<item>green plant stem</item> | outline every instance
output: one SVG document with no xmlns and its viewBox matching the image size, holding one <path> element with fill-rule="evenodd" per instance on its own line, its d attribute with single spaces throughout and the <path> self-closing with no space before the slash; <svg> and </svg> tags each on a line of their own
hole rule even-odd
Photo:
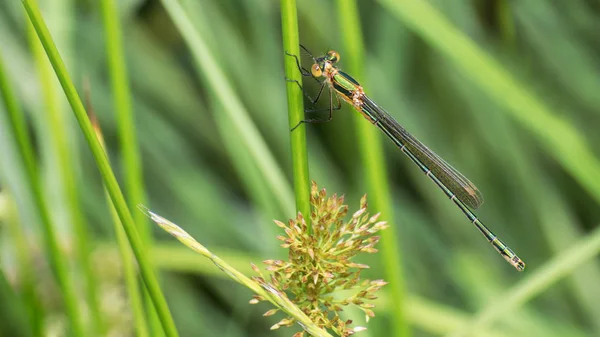
<svg viewBox="0 0 600 337">
<path fill-rule="evenodd" d="M 139 290 L 139 286 L 137 274 L 130 246 L 128 244 L 127 237 L 113 203 L 105 187 L 104 192 L 111 215 L 117 241 L 119 252 L 123 266 L 123 270 L 125 282 L 131 306 L 133 312 L 136 336 L 141 337 L 145 337 L 149 336 L 148 328 L 144 312 L 144 304 Z M 95 129 L 97 137 L 106 154 L 106 146 L 99 126 L 95 125 Z M 162 332 L 163 329 L 158 330 Z"/>
<path fill-rule="evenodd" d="M 48 142 L 52 152 L 56 157 L 58 178 L 62 183 L 62 191 L 64 195 L 74 234 L 71 238 L 75 248 L 75 254 L 83 275 L 86 301 L 91 315 L 92 330 L 97 335 L 105 335 L 106 331 L 101 312 L 98 297 L 98 288 L 92 265 L 90 241 L 85 219 L 81 211 L 80 196 L 77 187 L 73 156 L 70 150 L 69 140 L 67 138 L 69 134 L 68 125 L 65 121 L 66 114 L 63 108 L 60 93 L 52 73 L 52 69 L 46 57 L 32 25 L 28 22 L 28 35 L 33 53 L 37 66 L 44 98 L 44 109 L 46 113 L 42 114 L 44 127 L 48 130 Z"/>
<path fill-rule="evenodd" d="M 137 205 L 145 202 L 144 186 L 133 112 L 127 71 L 122 44 L 122 39 L 119 15 L 116 4 L 114 0 L 101 0 L 106 38 L 107 59 L 109 67 L 119 132 L 123 166 L 125 174 L 126 190 L 130 207 L 133 208 Z M 146 217 L 141 212 L 135 212 L 134 216 L 141 239 L 151 240 L 151 233 L 149 224 Z"/>
<path fill-rule="evenodd" d="M 136 205 L 146 203 L 142 171 L 131 99 L 128 76 L 122 40 L 122 32 L 119 13 L 115 0 L 102 0 L 101 2 L 104 25 L 107 56 L 118 126 L 123 167 L 125 187 L 129 206 L 132 210 Z M 141 212 L 134 212 L 133 217 L 143 243 L 147 247 L 152 244 L 152 231 L 146 218 Z M 160 329 L 160 324 L 155 309 L 152 305 L 148 293 L 144 291 L 152 331 L 157 335 Z M 146 322 L 142 317 L 136 317 L 137 323 Z M 133 313 L 137 316 L 144 315 L 143 311 Z M 124 263 L 130 263 L 131 260 L 124 260 Z M 133 306 L 136 310 L 140 308 Z"/>
<path fill-rule="evenodd" d="M 177 332 L 166 302 L 144 250 L 142 242 L 136 230 L 133 219 L 103 150 L 94 132 L 91 124 L 80 98 L 77 93 L 64 64 L 53 42 L 37 6 L 33 0 L 23 0 L 24 6 L 32 22 L 41 41 L 76 117 L 94 157 L 106 187 L 124 228 L 137 261 L 146 286 L 157 310 L 160 319 L 167 336 L 178 336 Z"/>
<path fill-rule="evenodd" d="M 136 334 L 137 337 L 146 337 L 150 335 L 148 329 L 148 327 L 144 313 L 144 303 L 140 292 L 136 269 L 133 263 L 133 257 L 131 249 L 127 243 L 127 237 L 115 208 L 107 192 L 105 191 L 106 198 L 109 206 L 119 249 L 119 253 L 123 264 L 123 269 L 125 282 L 132 310 L 134 314 L 134 322 Z"/>
<path fill-rule="evenodd" d="M 365 166 L 371 207 L 382 214 L 382 219 L 386 220 L 391 224 L 394 218 L 391 195 L 387 173 L 387 167 L 384 155 L 382 140 L 378 130 L 360 114 L 354 113 L 355 121 L 358 129 L 360 153 L 364 168 Z M 382 261 L 393 300 L 395 304 L 392 308 L 394 336 L 407 336 L 411 333 L 405 316 L 403 303 L 406 297 L 401 257 L 398 247 L 398 241 L 395 226 L 391 225 L 387 230 L 382 233 L 381 248 Z M 338 0 L 337 3 L 341 33 L 345 48 L 345 65 L 349 72 L 359 79 L 363 79 L 364 47 L 361 28 L 359 24 L 360 20 L 356 1 L 346 0 Z"/>
<path fill-rule="evenodd" d="M 114 228 L 123 267 L 124 277 L 133 313 L 136 333 L 136 336 L 141 337 L 145 337 L 149 336 L 148 328 L 144 312 L 144 304 L 139 289 L 137 274 L 133 263 L 133 258 L 131 249 L 127 243 L 127 237 L 115 208 L 106 189 L 105 190 L 105 196 L 110 209 L 111 216 L 113 220 Z"/>
<path fill-rule="evenodd" d="M 288 81 L 286 87 L 287 93 L 289 128 L 297 127 L 290 134 L 291 149 L 294 181 L 294 187 L 297 211 L 305 215 L 305 219 L 310 230 L 310 187 L 305 123 L 303 123 L 296 127 L 304 118 L 303 94 L 297 84 Z M 284 51 L 299 57 L 300 53 L 299 48 L 299 41 L 296 0 L 281 0 L 280 4 L 281 8 L 282 32 Z M 302 77 L 298 69 L 294 58 L 284 54 L 284 66 L 286 78 L 302 83 Z"/>
<path fill-rule="evenodd" d="M 83 323 L 77 300 L 74 283 L 68 273 L 68 262 L 65 254 L 61 251 L 57 235 L 54 229 L 44 197 L 34 155 L 34 151 L 28 135 L 24 115 L 20 108 L 9 84 L 4 67 L 0 61 L 0 90 L 6 106 L 12 131 L 15 137 L 21 158 L 25 166 L 28 186 L 34 199 L 34 203 L 38 210 L 42 226 L 46 252 L 53 272 L 62 295 L 73 336 L 87 336 Z"/>
</svg>

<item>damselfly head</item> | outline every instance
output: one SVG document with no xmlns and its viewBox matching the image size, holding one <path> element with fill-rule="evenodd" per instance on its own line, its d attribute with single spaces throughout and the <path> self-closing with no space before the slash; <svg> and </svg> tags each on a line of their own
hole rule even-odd
<svg viewBox="0 0 600 337">
<path fill-rule="evenodd" d="M 334 63 L 338 62 L 340 59 L 340 54 L 335 51 L 332 50 L 327 53 L 326 58 L 329 62 Z"/>
<path fill-rule="evenodd" d="M 331 50 L 324 55 L 318 58 L 314 59 L 315 62 L 311 68 L 311 72 L 314 77 L 320 77 L 324 75 L 328 75 L 329 71 L 335 67 L 332 65 L 339 61 L 340 57 L 339 53 L 335 51 Z"/>
</svg>

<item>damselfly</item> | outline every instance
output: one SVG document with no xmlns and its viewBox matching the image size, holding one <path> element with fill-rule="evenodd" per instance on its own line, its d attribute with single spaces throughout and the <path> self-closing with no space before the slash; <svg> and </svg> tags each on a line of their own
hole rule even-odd
<svg viewBox="0 0 600 337">
<path fill-rule="evenodd" d="M 379 128 L 391 140 L 447 195 L 505 259 L 519 271 L 524 271 L 525 263 L 505 244 L 490 231 L 469 208 L 478 208 L 483 202 L 483 197 L 475 185 L 409 133 L 388 113 L 365 94 L 361 85 L 349 75 L 337 68 L 336 64 L 340 59 L 340 55 L 334 51 L 330 51 L 323 56 L 316 58 L 304 47 L 300 46 L 314 61 L 310 71 L 302 67 L 297 56 L 287 53 L 287 55 L 295 58 L 298 67 L 303 76 L 312 77 L 321 84 L 317 97 L 313 99 L 305 93 L 299 82 L 292 80 L 287 80 L 296 83 L 314 105 L 321 96 L 326 85 L 330 96 L 329 119 L 325 120 L 308 119 L 300 122 L 292 131 L 302 122 L 324 122 L 332 119 L 332 111 L 341 108 L 340 98 L 350 104 L 368 120 Z M 334 108 L 333 104 L 334 95 L 338 103 Z M 315 111 L 307 108 L 306 112 Z"/>
</svg>

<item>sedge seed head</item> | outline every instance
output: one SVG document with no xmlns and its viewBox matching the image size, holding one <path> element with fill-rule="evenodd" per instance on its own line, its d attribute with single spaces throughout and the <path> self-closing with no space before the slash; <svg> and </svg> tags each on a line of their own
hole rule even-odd
<svg viewBox="0 0 600 337">
<path fill-rule="evenodd" d="M 306 220 L 301 213 L 286 223 L 275 220 L 275 224 L 285 232 L 276 238 L 283 242 L 282 247 L 288 249 L 288 261 L 265 260 L 266 270 L 272 273 L 267 279 L 257 269 L 253 268 L 260 276 L 253 279 L 261 285 L 269 287 L 287 297 L 315 322 L 320 327 L 333 331 L 340 336 L 349 336 L 366 328 L 360 327 L 350 328 L 352 321 L 345 321 L 338 317 L 344 306 L 352 305 L 362 310 L 368 319 L 374 316 L 373 305 L 367 302 L 377 298 L 374 293 L 387 283 L 382 280 L 362 280 L 359 273 L 370 266 L 353 260 L 360 253 L 374 253 L 378 251 L 373 247 L 379 242 L 379 236 L 372 235 L 388 227 L 384 221 L 378 221 L 380 214 L 368 215 L 366 194 L 360 199 L 360 208 L 353 213 L 349 220 L 345 220 L 348 213 L 348 206 L 344 204 L 344 197 L 336 194 L 328 197 L 325 189 L 319 189 L 315 182 L 311 182 L 311 207 L 310 218 L 313 229 L 309 230 Z M 296 321 L 289 316 L 274 324 L 272 329 L 293 325 Z M 340 298 L 332 294 L 341 289 L 352 290 L 346 298 Z M 278 310 L 273 309 L 266 312 L 266 317 L 275 314 Z M 298 332 L 293 336 L 304 336 L 304 332 Z M 256 297 L 251 302 L 260 300 Z"/>
</svg>

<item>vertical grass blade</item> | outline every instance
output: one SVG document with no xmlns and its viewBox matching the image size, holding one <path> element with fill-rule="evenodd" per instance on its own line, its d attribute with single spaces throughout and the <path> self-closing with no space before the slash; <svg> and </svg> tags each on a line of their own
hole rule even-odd
<svg viewBox="0 0 600 337">
<path fill-rule="evenodd" d="M 127 243 L 127 236 L 120 221 L 119 217 L 107 191 L 105 191 L 107 202 L 109 206 L 119 249 L 119 253 L 122 261 L 125 284 L 129 298 L 129 302 L 133 313 L 134 330 L 137 337 L 149 337 L 148 326 L 144 310 L 144 303 L 142 295 L 140 291 L 137 271 L 133 262 L 133 257 L 130 246 Z M 158 322 L 158 328 L 161 328 L 159 320 Z M 153 306 L 151 301 L 148 305 Z"/>
<path fill-rule="evenodd" d="M 297 211 L 301 212 L 304 216 L 310 229 L 310 187 L 305 125 L 303 123 L 290 133 L 294 183 L 294 187 Z M 284 52 L 300 57 L 299 44 L 299 39 L 296 4 L 296 0 L 281 0 L 280 4 L 281 8 L 283 46 Z M 299 87 L 294 83 L 288 81 L 286 88 L 287 92 L 289 127 L 293 128 L 304 119 L 303 95 Z M 286 78 L 302 83 L 302 77 L 298 69 L 294 58 L 284 54 L 284 66 Z"/>
<path fill-rule="evenodd" d="M 137 273 L 133 261 L 131 249 L 127 242 L 127 237 L 113 203 L 105 187 L 104 192 L 111 215 L 113 223 L 118 246 L 119 252 L 123 266 L 124 277 L 131 307 L 133 313 L 136 336 L 141 337 L 145 337 L 149 336 L 148 328 L 145 316 L 143 303 L 139 288 Z M 93 118 L 93 124 L 98 140 L 106 153 L 106 146 L 99 125 L 96 124 L 95 118 Z M 91 111 L 91 103 L 89 108 Z"/>
<path fill-rule="evenodd" d="M 139 151 L 129 85 L 129 81 L 122 41 L 122 32 L 119 13 L 116 2 L 112 0 L 103 0 L 101 3 L 107 54 L 107 58 L 109 69 L 120 142 L 121 155 L 124 175 L 125 191 L 130 209 L 139 204 L 146 204 L 146 199 Z M 152 233 L 146 217 L 141 212 L 134 212 L 133 217 L 143 243 L 147 247 L 152 244 Z M 147 293 L 145 292 L 149 320 L 153 331 L 160 330 L 160 324 L 155 309 L 152 305 Z M 123 263 L 130 263 L 128 259 Z M 138 324 L 141 318 L 137 317 Z M 138 312 L 136 315 L 142 314 Z"/>
<path fill-rule="evenodd" d="M 382 214 L 382 218 L 392 224 L 394 217 L 386 163 L 384 156 L 382 140 L 378 130 L 359 113 L 354 113 L 358 134 L 361 158 L 367 179 L 371 207 Z M 392 308 L 392 321 L 395 336 L 408 336 L 410 333 L 404 310 L 404 302 L 406 298 L 401 256 L 399 250 L 396 229 L 393 224 L 382 235 L 381 243 L 382 247 L 381 255 L 385 269 L 386 276 L 391 292 L 391 301 L 395 302 Z M 364 46 L 361 29 L 359 24 L 360 20 L 356 1 L 337 0 L 337 4 L 339 16 L 340 28 L 345 49 L 345 67 L 354 77 L 359 79 L 363 78 Z"/>
<path fill-rule="evenodd" d="M 132 107 L 129 81 L 122 42 L 122 32 L 120 22 L 120 17 L 115 0 L 101 0 L 105 32 L 107 55 L 117 120 L 119 128 L 119 134 L 123 167 L 125 174 L 125 189 L 131 209 L 141 203 L 145 203 L 145 196 L 144 187 L 137 135 Z M 135 211 L 134 218 L 142 239 L 149 240 L 151 235 L 149 223 L 144 215 Z"/>
<path fill-rule="evenodd" d="M 34 203 L 38 210 L 42 226 L 46 253 L 63 298 L 72 333 L 75 336 L 87 336 L 79 308 L 73 280 L 69 277 L 68 262 L 59 245 L 57 233 L 51 220 L 49 211 L 45 201 L 35 159 L 33 147 L 28 136 L 24 115 L 19 106 L 10 86 L 3 64 L 0 59 L 0 89 L 9 117 L 9 123 L 16 140 L 17 146 L 26 170 L 28 186 L 34 199 Z"/>
<path fill-rule="evenodd" d="M 137 261 L 147 289 L 153 301 L 164 329 L 167 336 L 178 336 L 177 332 L 166 302 L 145 252 L 142 242 L 137 232 L 133 219 L 103 150 L 94 132 L 80 98 L 69 76 L 65 66 L 53 42 L 37 6 L 33 0 L 24 0 L 23 4 L 33 24 L 70 104 L 93 154 L 107 189 L 124 228 Z"/>
</svg>

